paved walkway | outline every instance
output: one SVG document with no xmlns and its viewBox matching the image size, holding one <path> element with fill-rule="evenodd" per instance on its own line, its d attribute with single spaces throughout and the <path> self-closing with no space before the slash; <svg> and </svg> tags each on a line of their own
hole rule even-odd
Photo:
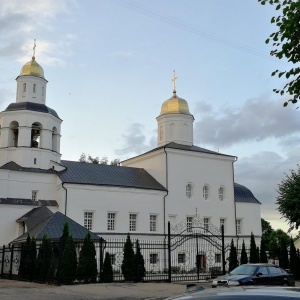
<svg viewBox="0 0 300 300">
<path fill-rule="evenodd" d="M 0 300 L 21 300 L 25 299 L 38 300 L 110 300 L 159 300 L 171 296 L 183 293 L 185 291 L 187 283 L 182 282 L 178 283 L 121 283 L 77 285 L 51 286 L 51 285 L 17 281 L 0 279 Z M 206 283 L 198 283 L 205 287 L 210 288 L 210 284 Z M 300 282 L 296 281 L 296 286 L 300 286 Z"/>
</svg>

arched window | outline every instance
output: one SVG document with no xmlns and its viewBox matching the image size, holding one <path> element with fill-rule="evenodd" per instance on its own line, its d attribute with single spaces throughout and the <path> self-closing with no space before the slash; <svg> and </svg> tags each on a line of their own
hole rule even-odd
<svg viewBox="0 0 300 300">
<path fill-rule="evenodd" d="M 44 96 L 44 87 L 42 87 L 42 96 Z"/>
<path fill-rule="evenodd" d="M 36 84 L 34 82 L 33 87 L 33 93 L 36 93 Z"/>
<path fill-rule="evenodd" d="M 192 185 L 191 184 L 187 184 L 186 187 L 186 196 L 189 198 L 193 197 L 192 196 Z"/>
<path fill-rule="evenodd" d="M 203 197 L 205 200 L 209 198 L 209 188 L 206 184 L 203 188 Z"/>
<path fill-rule="evenodd" d="M 53 127 L 52 132 L 52 151 L 54 151 L 58 152 L 58 140 L 59 136 L 57 130 L 57 128 L 55 127 Z"/>
<path fill-rule="evenodd" d="M 160 142 L 163 138 L 163 128 L 164 127 L 160 126 Z"/>
<path fill-rule="evenodd" d="M 223 187 L 220 187 L 218 190 L 219 200 L 222 200 L 220 201 L 224 200 L 224 191 L 225 191 Z"/>
<path fill-rule="evenodd" d="M 32 124 L 31 135 L 31 147 L 34 148 L 39 148 L 41 147 L 40 142 L 42 129 L 42 125 L 40 123 L 36 122 Z"/>
<path fill-rule="evenodd" d="M 26 91 L 26 83 L 23 83 L 23 93 L 27 92 Z"/>
<path fill-rule="evenodd" d="M 8 146 L 11 147 L 17 147 L 18 145 L 19 127 L 19 123 L 16 121 L 12 121 L 9 126 L 10 128 L 8 139 Z"/>
</svg>

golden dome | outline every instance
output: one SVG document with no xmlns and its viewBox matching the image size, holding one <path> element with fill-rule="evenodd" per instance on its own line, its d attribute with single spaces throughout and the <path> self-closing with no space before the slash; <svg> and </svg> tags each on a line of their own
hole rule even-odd
<svg viewBox="0 0 300 300">
<path fill-rule="evenodd" d="M 44 78 L 44 73 L 43 69 L 35 60 L 35 56 L 33 56 L 31 61 L 26 63 L 22 68 L 21 71 L 20 75 L 30 75 Z"/>
<path fill-rule="evenodd" d="M 176 91 L 173 91 L 173 96 L 162 104 L 161 111 L 160 115 L 167 114 L 188 114 L 190 115 L 189 109 L 187 101 L 181 98 L 180 98 L 176 95 Z"/>
</svg>

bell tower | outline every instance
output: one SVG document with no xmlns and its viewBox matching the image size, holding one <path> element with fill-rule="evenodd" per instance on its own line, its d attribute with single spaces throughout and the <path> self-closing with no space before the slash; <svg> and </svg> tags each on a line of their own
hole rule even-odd
<svg viewBox="0 0 300 300">
<path fill-rule="evenodd" d="M 21 166 L 31 168 L 49 169 L 52 161 L 60 163 L 60 139 L 61 125 L 62 121 L 54 110 L 46 106 L 46 89 L 47 81 L 44 76 L 43 68 L 35 61 L 35 50 L 36 44 L 34 43 L 32 59 L 23 66 L 19 75 L 16 79 L 17 83 L 16 102 L 10 104 L 5 110 L 0 113 L 0 166 L 12 161 Z"/>
</svg>

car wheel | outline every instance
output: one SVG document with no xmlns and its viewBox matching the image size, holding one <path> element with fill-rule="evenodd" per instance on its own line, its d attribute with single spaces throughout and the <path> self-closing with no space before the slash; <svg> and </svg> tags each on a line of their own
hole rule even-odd
<svg viewBox="0 0 300 300">
<path fill-rule="evenodd" d="M 284 281 L 282 284 L 282 286 L 289 286 L 289 285 L 288 281 Z"/>
</svg>

